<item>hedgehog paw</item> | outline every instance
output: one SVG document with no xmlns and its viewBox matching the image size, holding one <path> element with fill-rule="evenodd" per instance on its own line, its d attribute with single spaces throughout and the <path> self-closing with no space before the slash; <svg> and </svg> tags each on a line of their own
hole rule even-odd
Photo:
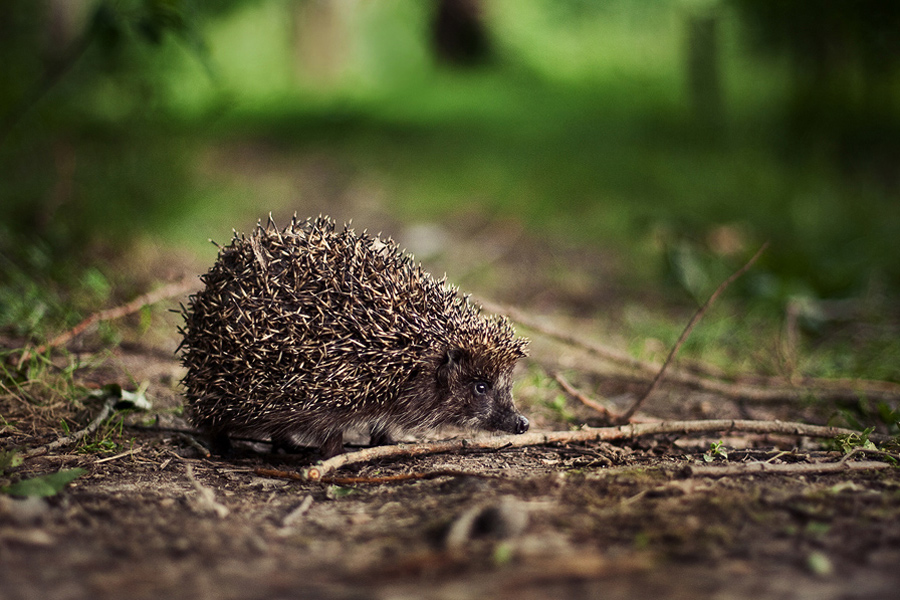
<svg viewBox="0 0 900 600">
<path fill-rule="evenodd" d="M 372 426 L 370 433 L 370 446 L 392 445 L 396 443 L 396 440 L 389 429 L 376 426 Z"/>
<path fill-rule="evenodd" d="M 343 447 L 342 432 L 338 431 L 327 436 L 320 447 L 320 452 L 324 460 L 343 453 L 344 451 Z"/>
</svg>

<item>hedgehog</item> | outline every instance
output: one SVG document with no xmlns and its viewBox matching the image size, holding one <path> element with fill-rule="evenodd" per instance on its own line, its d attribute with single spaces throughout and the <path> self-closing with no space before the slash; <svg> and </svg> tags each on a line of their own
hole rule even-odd
<svg viewBox="0 0 900 600">
<path fill-rule="evenodd" d="M 527 354 L 528 339 L 517 337 L 507 318 L 487 316 L 445 278 L 436 280 L 392 239 L 353 230 L 349 224 L 340 228 L 327 216 L 299 221 L 295 215 L 289 226 L 281 230 L 271 221 L 258 225 L 249 237 L 236 233 L 201 280 L 205 286 L 182 306 L 181 354 L 187 415 L 192 424 L 209 438 L 216 452 L 227 452 L 235 436 L 270 440 L 275 448 L 296 450 L 303 446 L 317 446 L 324 458 L 343 453 L 343 435 L 349 430 L 369 433 L 371 445 L 390 444 L 399 433 L 418 433 L 446 426 L 517 434 L 527 431 L 530 422 L 514 406 L 511 390 L 513 365 Z"/>
</svg>

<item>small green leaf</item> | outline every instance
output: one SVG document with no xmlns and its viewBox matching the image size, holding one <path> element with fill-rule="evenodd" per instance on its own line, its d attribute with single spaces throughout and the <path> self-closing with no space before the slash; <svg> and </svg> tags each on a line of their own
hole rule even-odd
<svg viewBox="0 0 900 600">
<path fill-rule="evenodd" d="M 873 427 L 864 429 L 863 432 L 837 436 L 833 441 L 833 445 L 843 453 L 846 454 L 857 448 L 868 449 L 873 450 L 878 448 L 869 439 L 869 435 L 874 431 Z"/>
<path fill-rule="evenodd" d="M 807 565 L 810 571 L 816 575 L 822 576 L 826 576 L 833 573 L 833 564 L 827 555 L 819 551 L 812 551 L 807 558 Z"/>
<path fill-rule="evenodd" d="M 858 492 L 865 491 L 866 488 L 855 483 L 851 481 L 844 481 L 828 488 L 828 491 L 833 494 L 839 494 L 846 491 L 854 492 Z"/>
<path fill-rule="evenodd" d="M 723 447 L 724 442 L 720 440 L 717 442 L 711 443 L 709 450 L 703 455 L 703 459 L 707 462 L 711 462 L 717 458 L 721 458 L 726 461 L 728 457 L 727 451 Z"/>
<path fill-rule="evenodd" d="M 669 265 L 672 273 L 678 284 L 698 301 L 702 301 L 709 292 L 711 288 L 709 270 L 708 257 L 703 256 L 701 252 L 691 244 L 685 241 L 681 241 L 668 250 Z"/>
<path fill-rule="evenodd" d="M 355 488 L 333 485 L 327 489 L 326 493 L 329 498 L 339 498 L 347 496 L 354 494 L 359 492 Z"/>
<path fill-rule="evenodd" d="M 810 521 L 805 528 L 806 533 L 812 536 L 820 537 L 826 535 L 831 529 L 831 525 L 827 523 L 815 521 Z"/>
<path fill-rule="evenodd" d="M 495 547 L 493 554 L 493 561 L 495 565 L 502 566 L 510 563 L 514 557 L 514 549 L 512 545 L 508 543 L 500 543 Z"/>
<path fill-rule="evenodd" d="M 23 460 L 15 451 L 2 451 L 0 454 L 0 474 L 1 474 L 12 468 L 16 467 L 22 464 Z"/>
<path fill-rule="evenodd" d="M 81 468 L 73 468 L 75 469 L 62 470 L 55 473 L 40 476 L 20 481 L 12 485 L 0 488 L 0 491 L 11 495 L 20 496 L 38 496 L 43 497 L 56 495 L 69 483 L 87 472 Z"/>
</svg>

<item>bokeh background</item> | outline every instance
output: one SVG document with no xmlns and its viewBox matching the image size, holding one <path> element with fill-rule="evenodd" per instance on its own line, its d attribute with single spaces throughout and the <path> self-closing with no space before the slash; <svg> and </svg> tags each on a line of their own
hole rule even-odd
<svg viewBox="0 0 900 600">
<path fill-rule="evenodd" d="M 43 339 L 95 311 L 190 269 L 203 269 L 216 256 L 210 238 L 222 243 L 272 213 L 278 223 L 323 212 L 361 227 L 386 228 L 426 261 L 468 228 L 486 242 L 499 237 L 529 253 L 566 251 L 553 266 L 562 272 L 595 260 L 605 265 L 580 299 L 561 309 L 595 317 L 622 298 L 651 305 L 661 298 L 692 309 L 766 241 L 771 244 L 759 264 L 730 291 L 742 313 L 774 324 L 800 322 L 808 344 L 835 338 L 839 349 L 816 373 L 900 379 L 898 308 L 900 293 L 900 4 L 894 0 L 839 1 L 712 0 L 3 0 L 0 17 L 0 331 L 19 340 Z M 562 296 L 492 292 L 495 296 L 543 312 Z M 452 281 L 465 269 L 444 264 Z M 733 321 L 714 330 L 725 336 Z"/>
</svg>

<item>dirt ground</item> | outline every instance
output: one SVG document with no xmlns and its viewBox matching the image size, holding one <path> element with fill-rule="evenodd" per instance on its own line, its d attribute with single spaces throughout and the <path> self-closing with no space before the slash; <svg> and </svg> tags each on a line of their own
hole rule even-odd
<svg viewBox="0 0 900 600">
<path fill-rule="evenodd" d="M 81 465 L 88 472 L 56 497 L 24 500 L 0 496 L 0 597 L 5 599 L 132 598 L 618 598 L 894 598 L 900 578 L 900 473 L 896 470 L 801 476 L 761 475 L 715 478 L 690 476 L 683 467 L 701 463 L 709 442 L 654 438 L 621 445 L 593 444 L 440 455 L 363 465 L 341 473 L 367 476 L 454 469 L 472 475 L 396 483 L 341 486 L 260 477 L 253 472 L 258 466 L 295 471 L 314 460 L 313 456 L 268 454 L 263 447 L 244 448 L 231 460 L 203 458 L 182 433 L 125 426 L 133 451 L 108 461 L 98 454 L 61 451 L 27 460 L 16 475 L 36 475 Z M 777 458 L 772 440 L 755 438 L 743 450 L 729 449 L 728 462 L 753 460 L 806 461 L 826 458 L 828 453 L 810 450 Z M 25 441 L 6 434 L 5 447 Z M 176 419 L 160 419 L 164 427 L 180 425 Z"/>
<path fill-rule="evenodd" d="M 317 460 L 314 454 L 271 454 L 266 444 L 245 444 L 228 460 L 204 457 L 180 416 L 180 367 L 174 355 L 177 316 L 165 312 L 178 298 L 155 310 L 151 330 L 141 330 L 137 317 L 122 321 L 123 341 L 110 350 L 96 335 L 87 335 L 57 359 L 62 369 L 76 357 L 91 367 L 75 369 L 75 379 L 89 388 L 116 382 L 129 389 L 147 381 L 152 411 L 116 415 L 87 441 L 27 459 L 6 477 L 11 481 L 80 466 L 87 471 L 56 496 L 23 500 L 0 494 L 0 600 L 30 600 L 180 598 L 367 598 L 380 599 L 683 598 L 751 599 L 760 598 L 895 598 L 900 587 L 900 473 L 897 469 L 819 474 L 761 474 L 715 477 L 692 474 L 687 466 L 762 461 L 781 464 L 836 460 L 841 456 L 806 438 L 762 435 L 656 436 L 614 444 L 597 443 L 462 452 L 366 463 L 341 470 L 336 475 L 370 476 L 452 470 L 468 474 L 381 484 L 334 485 L 263 477 L 254 472 L 260 467 L 297 471 Z M 610 335 L 610 328 L 587 319 L 568 321 L 559 315 L 589 315 L 602 303 L 613 316 L 627 301 L 627 292 L 594 283 L 612 280 L 612 265 L 565 250 L 507 253 L 504 239 L 520 240 L 518 231 L 493 227 L 457 242 L 436 266 L 472 264 L 471 257 L 489 248 L 494 298 L 560 317 L 555 322 L 586 337 Z M 623 408 L 647 383 L 598 368 L 582 353 L 534 335 L 531 357 L 518 372 L 517 401 L 537 432 L 559 430 L 596 421 L 596 415 L 543 380 L 537 364 L 566 369 L 582 389 L 597 391 Z M 729 418 L 777 419 L 823 423 L 833 408 L 801 403 L 750 403 L 666 384 L 647 405 L 641 417 L 666 419 Z M 78 415 L 57 406 L 34 407 L 6 397 L 0 409 L 0 449 L 32 449 L 58 438 L 58 418 L 69 418 L 74 428 L 85 426 L 99 410 L 99 402 L 87 400 Z M 466 274 L 447 267 L 478 290 L 482 283 L 476 267 Z M 117 448 L 102 450 L 97 439 L 115 440 Z M 436 439 L 460 434 L 436 431 Z"/>
</svg>

